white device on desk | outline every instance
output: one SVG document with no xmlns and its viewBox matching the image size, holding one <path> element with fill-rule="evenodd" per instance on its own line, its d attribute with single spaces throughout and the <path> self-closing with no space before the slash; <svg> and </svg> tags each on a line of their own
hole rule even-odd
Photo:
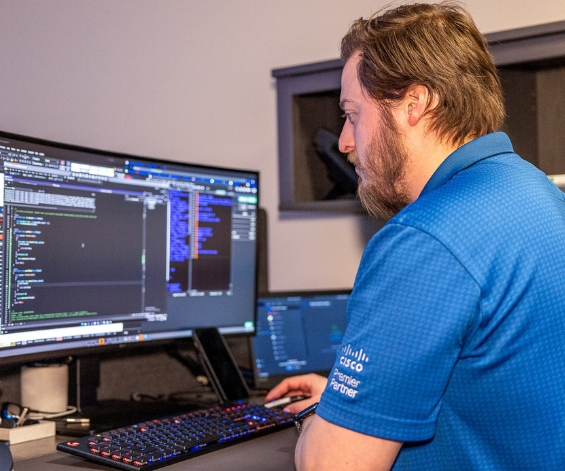
<svg viewBox="0 0 565 471">
<path fill-rule="evenodd" d="M 35 363 L 32 365 L 24 365 L 21 369 L 21 404 L 33 410 L 48 413 L 59 413 L 67 411 L 68 399 L 68 364 L 62 363 Z"/>
</svg>

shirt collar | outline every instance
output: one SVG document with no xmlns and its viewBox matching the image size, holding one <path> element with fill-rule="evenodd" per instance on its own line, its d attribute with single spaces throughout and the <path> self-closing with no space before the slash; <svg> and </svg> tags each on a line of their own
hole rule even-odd
<svg viewBox="0 0 565 471">
<path fill-rule="evenodd" d="M 506 134 L 502 132 L 496 132 L 484 135 L 469 142 L 452 152 L 442 163 L 434 173 L 423 189 L 421 195 L 428 193 L 438 188 L 452 178 L 456 173 L 469 167 L 481 160 L 504 153 L 514 153 L 513 148 L 510 140 Z"/>
</svg>

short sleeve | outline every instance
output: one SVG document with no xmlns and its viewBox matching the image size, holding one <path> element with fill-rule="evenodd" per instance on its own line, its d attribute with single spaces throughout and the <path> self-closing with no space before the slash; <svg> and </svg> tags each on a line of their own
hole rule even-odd
<svg viewBox="0 0 565 471">
<path fill-rule="evenodd" d="M 423 231 L 398 224 L 389 224 L 373 237 L 363 255 L 353 291 L 348 306 L 348 325 L 325 391 L 318 408 L 318 414 L 325 420 L 352 430 L 378 437 L 406 441 L 421 441 L 432 437 L 445 390 L 466 338 L 478 326 L 480 311 L 480 289 L 471 276 L 453 255 L 436 239 Z"/>
</svg>

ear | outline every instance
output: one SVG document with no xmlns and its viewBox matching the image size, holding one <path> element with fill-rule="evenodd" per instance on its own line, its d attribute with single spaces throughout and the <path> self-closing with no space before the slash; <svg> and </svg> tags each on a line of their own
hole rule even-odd
<svg viewBox="0 0 565 471">
<path fill-rule="evenodd" d="M 431 95 L 427 87 L 423 85 L 414 85 L 408 89 L 405 95 L 403 104 L 406 110 L 408 117 L 408 124 L 411 126 L 416 126 L 427 111 L 432 108 L 431 103 L 432 102 Z"/>
</svg>

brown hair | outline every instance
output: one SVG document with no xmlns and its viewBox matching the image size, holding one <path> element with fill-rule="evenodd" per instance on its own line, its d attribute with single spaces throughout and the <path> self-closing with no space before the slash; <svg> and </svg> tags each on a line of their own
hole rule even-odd
<svg viewBox="0 0 565 471">
<path fill-rule="evenodd" d="M 361 18 L 354 22 L 342 40 L 341 47 L 341 57 L 345 61 L 359 52 L 361 59 L 358 66 L 358 78 L 364 91 L 380 104 L 391 105 L 401 99 L 410 87 L 417 84 L 426 86 L 438 104 L 430 112 L 430 128 L 440 139 L 459 146 L 467 140 L 499 129 L 504 119 L 504 106 L 500 81 L 485 39 L 478 30 L 469 13 L 456 2 L 443 2 L 438 4 L 408 4 L 374 15 L 368 19 Z"/>
</svg>

